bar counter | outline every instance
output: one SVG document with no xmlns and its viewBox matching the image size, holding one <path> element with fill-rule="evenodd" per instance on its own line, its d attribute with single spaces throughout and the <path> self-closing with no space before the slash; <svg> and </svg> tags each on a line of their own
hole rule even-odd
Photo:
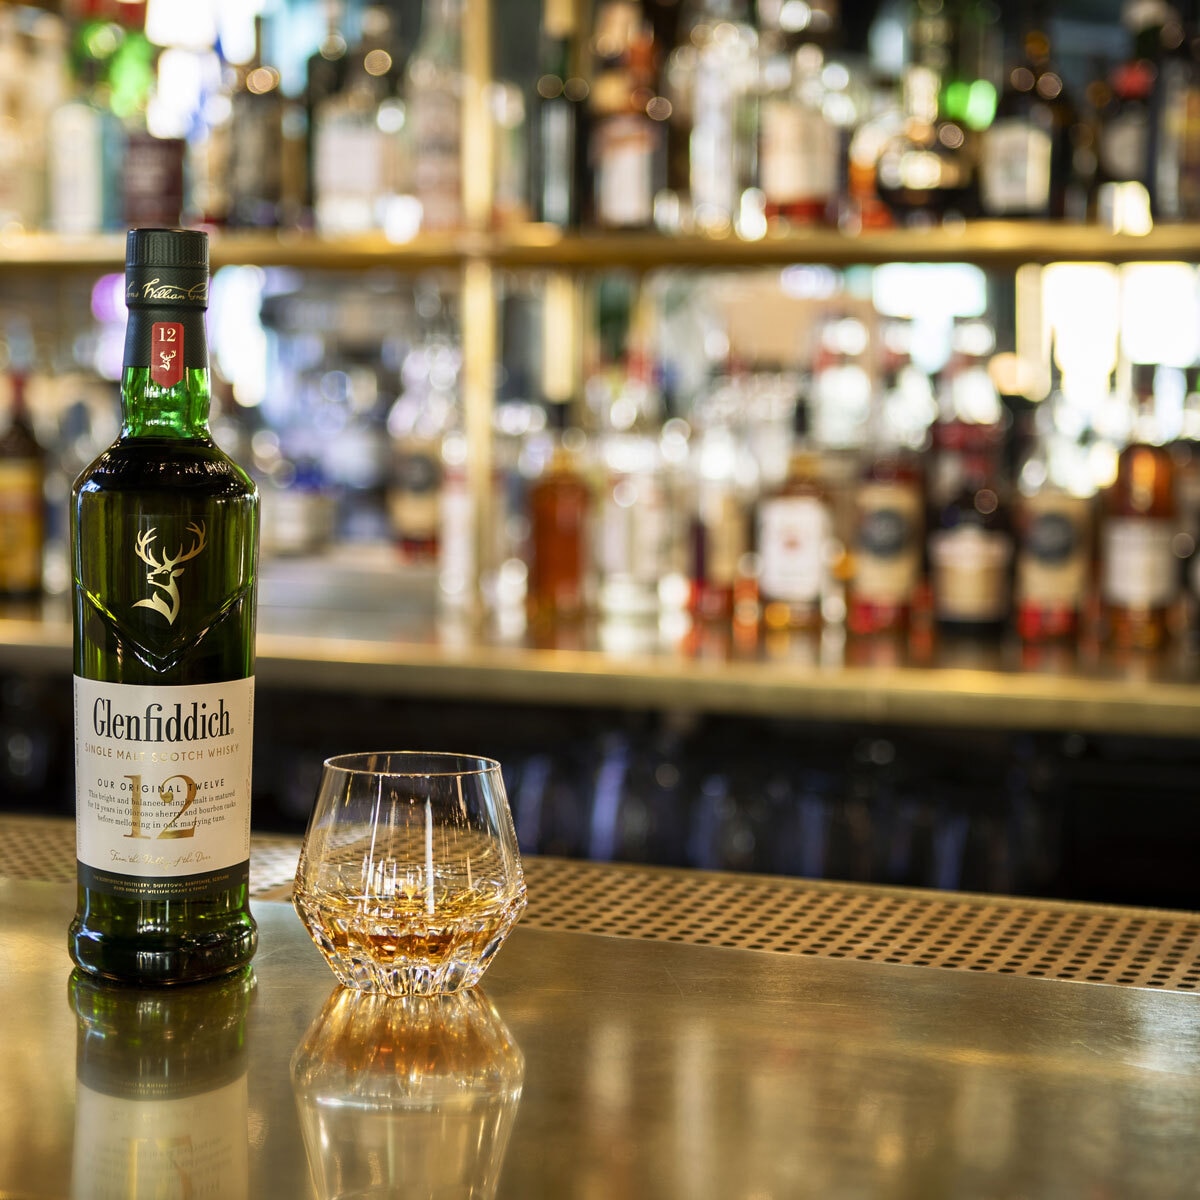
<svg viewBox="0 0 1200 1200">
<path fill-rule="evenodd" d="M 527 861 L 531 907 L 469 1001 L 459 1005 L 350 1004 L 284 898 L 296 842 L 257 842 L 251 875 L 261 942 L 251 978 L 211 986 L 212 1002 L 189 1002 L 193 989 L 96 994 L 73 984 L 64 938 L 75 896 L 66 874 L 71 823 L 7 817 L 0 822 L 0 987 L 5 1051 L 0 1076 L 0 1198 L 203 1195 L 229 1200 L 366 1195 L 780 1200 L 795 1197 L 1185 1197 L 1200 1191 L 1200 915 L 549 860 Z"/>
</svg>

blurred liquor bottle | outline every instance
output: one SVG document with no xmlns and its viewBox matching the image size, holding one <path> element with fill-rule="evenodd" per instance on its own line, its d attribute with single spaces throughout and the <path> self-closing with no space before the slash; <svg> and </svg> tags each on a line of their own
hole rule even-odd
<svg viewBox="0 0 1200 1200">
<path fill-rule="evenodd" d="M 1130 38 L 1130 53 L 1110 71 L 1101 100 L 1097 184 L 1102 191 L 1106 185 L 1138 183 L 1145 187 L 1151 209 L 1155 207 L 1156 164 L 1158 152 L 1155 110 L 1158 103 L 1156 88 L 1162 46 L 1161 33 L 1172 12 L 1164 0 L 1130 0 L 1123 6 L 1122 21 Z"/>
<path fill-rule="evenodd" d="M 692 501 L 690 507 L 691 542 L 689 563 L 690 609 L 701 622 L 727 622 L 733 610 L 735 588 L 744 556 L 749 548 L 750 502 L 757 480 L 756 469 L 737 422 L 738 386 L 733 379 L 716 380 L 704 402 L 704 409 L 693 414 L 697 432 L 693 439 L 690 463 Z"/>
<path fill-rule="evenodd" d="M 908 627 L 914 595 L 920 581 L 924 539 L 924 485 L 919 456 L 902 443 L 882 412 L 877 414 L 863 472 L 855 494 L 855 530 L 852 548 L 853 571 L 849 588 L 847 626 L 850 633 L 863 635 L 904 631 Z M 884 396 L 891 396 L 899 386 L 893 377 L 885 382 Z"/>
<path fill-rule="evenodd" d="M 602 615 L 618 618 L 646 618 L 658 615 L 659 581 L 668 572 L 669 516 L 666 486 L 658 436 L 662 421 L 661 398 L 653 380 L 650 360 L 643 350 L 631 349 L 623 371 L 615 375 L 601 415 L 598 492 L 594 518 L 597 577 L 597 607 Z"/>
<path fill-rule="evenodd" d="M 118 174 L 125 148 L 122 126 L 109 106 L 109 87 L 102 79 L 102 67 L 95 58 L 83 57 L 72 94 L 51 114 L 48 123 L 47 198 L 47 223 L 57 233 L 80 235 L 115 229 L 120 222 L 120 191 Z"/>
<path fill-rule="evenodd" d="M 1047 439 L 1052 433 L 1054 397 L 1042 402 L 1034 415 L 1033 441 L 1019 472 L 1015 519 L 1016 544 L 1015 615 L 1016 631 L 1024 643 L 1072 642 L 1080 635 L 1082 618 L 1090 593 L 1093 556 L 1093 498 L 1070 492 L 1053 477 Z"/>
<path fill-rule="evenodd" d="M 975 636 L 997 636 L 1003 633 L 1010 614 L 1013 547 L 1011 518 L 998 457 L 988 448 L 970 444 L 961 457 L 959 485 L 952 497 L 935 514 L 929 539 L 929 555 L 935 620 L 944 632 Z"/>
<path fill-rule="evenodd" d="M 592 223 L 602 228 L 644 229 L 652 226 L 655 215 L 655 198 L 662 186 L 665 169 L 665 120 L 671 112 L 671 104 L 657 92 L 657 50 L 652 31 L 644 19 L 640 5 L 629 0 L 607 0 L 598 8 L 592 46 L 595 63 L 589 98 L 589 163 L 592 174 Z"/>
<path fill-rule="evenodd" d="M 591 511 L 591 492 L 578 460 L 582 434 L 568 425 L 568 404 L 549 404 L 548 416 L 556 437 L 551 457 L 541 476 L 530 484 L 528 491 L 528 512 L 530 525 L 528 595 L 531 617 L 537 621 L 552 621 L 558 618 L 574 619 L 583 615 L 588 600 L 588 528 Z"/>
<path fill-rule="evenodd" d="M 405 107 L 401 93 L 401 70 L 389 9 L 373 5 L 362 12 L 361 41 L 334 66 L 317 68 L 321 89 L 338 74 L 341 84 L 314 100 L 313 156 L 315 217 L 318 228 L 325 233 L 343 234 L 358 233 L 385 226 L 390 198 L 406 190 L 407 181 L 403 180 Z"/>
<path fill-rule="evenodd" d="M 759 582 L 763 624 L 769 629 L 811 629 L 819 627 L 822 619 L 822 602 L 829 590 L 833 529 L 833 519 L 829 497 L 821 482 L 819 455 L 809 436 L 808 405 L 801 397 L 795 408 L 793 447 L 787 474 L 780 487 L 759 499 L 756 516 L 757 551 L 759 559 Z"/>
<path fill-rule="evenodd" d="M 343 0 L 323 0 L 326 27 L 325 32 L 315 51 L 310 55 L 306 63 L 304 92 L 302 97 L 306 130 L 304 188 L 304 211 L 307 219 L 315 219 L 316 205 L 316 138 L 319 113 L 329 98 L 337 94 L 344 86 L 348 45 L 342 29 L 343 15 Z"/>
<path fill-rule="evenodd" d="M 824 111 L 825 89 L 821 78 L 826 59 L 820 45 L 810 40 L 797 44 L 780 30 L 764 46 L 759 134 L 759 183 L 763 195 L 764 213 L 768 223 L 801 226 L 824 223 L 833 217 L 840 169 L 839 131 Z"/>
<path fill-rule="evenodd" d="M 0 600 L 34 599 L 41 594 L 45 532 L 45 499 L 46 451 L 35 433 L 26 398 L 26 380 L 22 374 L 13 374 L 9 379 L 8 421 L 0 436 Z"/>
<path fill-rule="evenodd" d="M 1075 110 L 1065 90 L 1063 79 L 1052 60 L 1047 8 L 1040 0 L 1030 0 L 1024 23 L 1023 60 L 1009 70 L 992 125 L 981 135 L 980 204 L 985 215 L 1001 218 L 1081 218 L 1086 215 L 1087 198 L 1075 183 L 1073 138 L 1076 125 Z"/>
<path fill-rule="evenodd" d="M 539 75 L 535 89 L 534 114 L 530 125 L 531 141 L 530 156 L 533 219 L 565 229 L 577 228 L 581 220 L 586 143 L 586 102 L 589 87 L 577 68 L 578 42 L 576 0 L 547 0 L 543 20 Z"/>
<path fill-rule="evenodd" d="M 720 234 L 733 230 L 741 212 L 742 197 L 756 180 L 758 35 L 749 22 L 745 0 L 694 0 L 682 20 L 680 43 L 672 53 L 667 67 L 673 100 L 686 113 L 688 169 L 685 194 L 679 197 L 683 224 L 700 232 Z"/>
<path fill-rule="evenodd" d="M 1153 166 L 1154 182 L 1152 194 L 1155 219 L 1171 221 L 1196 220 L 1200 215 L 1200 2 L 1191 0 L 1186 23 L 1178 13 L 1172 12 L 1161 29 L 1162 59 L 1159 65 L 1155 112 L 1156 161 Z"/>
<path fill-rule="evenodd" d="M 903 129 L 886 141 L 878 157 L 876 167 L 876 185 L 879 196 L 890 209 L 896 224 L 911 226 L 935 225 L 949 214 L 970 215 L 974 201 L 974 168 L 965 148 L 965 134 L 958 125 L 938 121 L 939 76 L 935 70 L 918 62 L 906 66 L 902 81 L 904 120 Z"/>
<path fill-rule="evenodd" d="M 420 225 L 424 230 L 444 230 L 460 228 L 463 222 L 462 155 L 463 119 L 462 0 L 428 0 L 423 10 L 422 29 L 407 69 L 407 97 L 414 193 L 421 207 Z"/>
<path fill-rule="evenodd" d="M 249 63 L 239 70 L 231 101 L 230 134 L 230 207 L 228 219 L 231 226 L 273 228 L 281 223 L 284 187 L 284 101 L 281 91 L 279 70 L 263 62 L 263 17 L 255 17 L 255 53 Z"/>
<path fill-rule="evenodd" d="M 1136 414 L 1131 440 L 1119 456 L 1116 480 L 1102 493 L 1101 566 L 1100 585 L 1107 639 L 1119 649 L 1156 650 L 1166 643 L 1169 633 L 1168 616 L 1178 592 L 1178 562 L 1172 545 L 1178 530 L 1178 505 L 1172 457 L 1161 438 L 1155 413 L 1154 366 L 1137 363 L 1133 368 L 1132 388 Z"/>
</svg>

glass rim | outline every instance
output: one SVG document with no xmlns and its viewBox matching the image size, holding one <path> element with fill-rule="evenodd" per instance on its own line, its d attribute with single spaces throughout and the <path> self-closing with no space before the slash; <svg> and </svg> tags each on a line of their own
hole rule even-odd
<svg viewBox="0 0 1200 1200">
<path fill-rule="evenodd" d="M 323 761 L 323 769 L 334 770 L 351 775 L 384 776 L 407 778 L 429 778 L 485 775 L 501 771 L 501 766 L 498 761 L 482 755 L 448 751 L 389 750 L 352 752 L 331 756 Z M 442 769 L 422 770 L 373 767 L 366 765 L 368 760 L 401 760 L 397 767 L 405 760 L 424 760 L 431 764 L 442 763 Z M 455 762 L 463 765 L 456 769 L 449 765 Z"/>
</svg>

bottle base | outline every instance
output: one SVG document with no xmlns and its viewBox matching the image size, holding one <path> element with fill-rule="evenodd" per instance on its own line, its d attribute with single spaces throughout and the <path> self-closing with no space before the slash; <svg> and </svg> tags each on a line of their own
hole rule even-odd
<svg viewBox="0 0 1200 1200">
<path fill-rule="evenodd" d="M 253 957 L 258 945 L 257 924 L 247 915 L 235 924 L 193 935 L 139 935 L 135 937 L 119 937 L 90 928 L 78 919 L 71 923 L 67 947 L 77 968 L 91 977 L 117 982 L 164 986 L 197 982 L 227 975 L 245 967 Z"/>
</svg>

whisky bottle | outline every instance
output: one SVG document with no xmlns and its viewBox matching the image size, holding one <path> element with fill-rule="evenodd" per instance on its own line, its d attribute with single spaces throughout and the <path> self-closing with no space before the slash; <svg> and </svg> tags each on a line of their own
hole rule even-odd
<svg viewBox="0 0 1200 1200">
<path fill-rule="evenodd" d="M 577 17 L 574 0 L 552 0 L 545 7 L 540 64 L 542 69 L 536 84 L 535 114 L 531 123 L 531 197 L 535 219 L 562 228 L 576 228 L 580 222 L 585 149 L 584 104 L 588 89 L 586 82 L 572 70 Z"/>
<path fill-rule="evenodd" d="M 864 635 L 899 632 L 907 629 L 922 568 L 924 482 L 917 455 L 880 429 L 856 489 L 854 511 L 853 576 L 850 584 L 847 623 L 851 633 Z"/>
<path fill-rule="evenodd" d="M 122 422 L 118 437 L 74 482 L 71 501 L 76 747 L 78 906 L 68 937 L 76 965 L 91 974 L 139 982 L 176 983 L 225 974 L 249 961 L 258 937 L 248 904 L 254 641 L 259 500 L 253 481 L 214 444 L 208 429 L 210 387 L 204 319 L 208 285 L 208 236 L 194 231 L 141 229 L 128 234 L 126 264 L 127 331 L 122 389 Z"/>
<path fill-rule="evenodd" d="M 1168 615 L 1178 595 L 1178 564 L 1172 543 L 1178 530 L 1178 504 L 1174 466 L 1169 450 L 1163 445 L 1154 412 L 1154 367 L 1146 364 L 1133 365 L 1133 390 L 1137 408 L 1132 438 L 1119 455 L 1116 480 L 1102 493 L 1100 564 L 1100 589 L 1107 638 L 1116 649 L 1157 650 L 1167 642 L 1170 633 Z"/>
<path fill-rule="evenodd" d="M 25 378 L 15 374 L 11 380 L 12 392 L 8 425 L 0 434 L 0 600 L 27 600 L 36 598 L 41 593 L 45 522 L 44 490 L 46 470 L 46 456 L 33 428 L 25 398 Z"/>
<path fill-rule="evenodd" d="M 588 552 L 587 537 L 592 495 L 572 447 L 579 442 L 567 428 L 567 405 L 557 402 L 549 406 L 550 423 L 557 435 L 552 457 L 545 471 L 529 488 L 530 556 L 528 580 L 528 599 L 532 616 L 538 620 L 572 619 L 582 615 L 586 603 Z"/>
<path fill-rule="evenodd" d="M 757 513 L 757 543 L 760 562 L 760 583 L 763 621 L 768 629 L 815 629 L 822 624 L 822 601 L 829 591 L 829 567 L 833 538 L 831 500 L 821 481 L 818 454 L 808 438 L 807 404 L 801 399 L 795 410 L 795 441 L 786 478 L 778 489 L 760 500 Z"/>
<path fill-rule="evenodd" d="M 413 185 L 421 207 L 421 228 L 428 230 L 457 229 L 464 221 L 462 178 L 463 103 L 462 0 L 435 0 L 426 7 L 421 35 L 408 66 L 408 118 L 413 159 Z"/>
<path fill-rule="evenodd" d="M 980 170 L 981 205 L 985 215 L 1010 219 L 1023 217 L 1064 219 L 1080 206 L 1070 204 L 1073 152 L 1072 131 L 1076 123 L 1075 110 L 1065 91 L 1063 79 L 1052 64 L 1045 19 L 1040 5 L 1034 5 L 1024 38 L 1025 61 L 1013 67 L 999 99 L 995 120 L 982 136 Z"/>
</svg>

